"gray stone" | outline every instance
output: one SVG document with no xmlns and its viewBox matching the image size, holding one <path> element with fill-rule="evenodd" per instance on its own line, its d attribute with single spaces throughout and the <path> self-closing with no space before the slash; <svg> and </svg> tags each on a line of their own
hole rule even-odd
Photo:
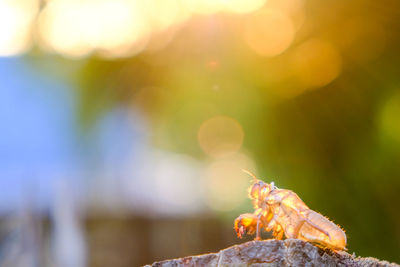
<svg viewBox="0 0 400 267">
<path fill-rule="evenodd" d="M 210 266 L 214 267 L 231 266 L 269 266 L 348 266 L 357 267 L 359 266 L 400 267 L 399 265 L 385 261 L 381 261 L 373 258 L 366 258 L 356 257 L 345 252 L 335 252 L 328 249 L 324 250 L 313 245 L 313 244 L 296 239 L 276 240 L 272 239 L 261 241 L 252 241 L 230 247 L 215 253 L 187 257 L 156 262 L 151 265 L 146 265 L 146 267 L 150 266 L 155 267 L 163 267 L 182 266 L 186 267 L 193 266 Z"/>
</svg>

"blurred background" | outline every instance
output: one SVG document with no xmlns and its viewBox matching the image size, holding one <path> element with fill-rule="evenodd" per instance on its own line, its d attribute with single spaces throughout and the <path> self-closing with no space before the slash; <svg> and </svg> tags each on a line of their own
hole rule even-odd
<svg viewBox="0 0 400 267">
<path fill-rule="evenodd" d="M 0 266 L 59 266 L 63 267 L 104 266 L 136 266 L 170 258 L 212 252 L 252 239 L 238 240 L 233 229 L 233 221 L 239 214 L 253 211 L 246 192 L 252 178 L 241 172 L 242 168 L 252 171 L 265 181 L 274 181 L 277 186 L 295 191 L 310 208 L 327 216 L 347 231 L 349 253 L 400 262 L 400 33 L 400 2 L 395 0 L 325 0 L 98 0 L 0 0 Z"/>
</svg>

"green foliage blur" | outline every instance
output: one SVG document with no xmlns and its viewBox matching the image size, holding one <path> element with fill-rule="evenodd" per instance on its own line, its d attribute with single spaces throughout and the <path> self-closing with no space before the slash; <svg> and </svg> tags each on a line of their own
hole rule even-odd
<svg viewBox="0 0 400 267">
<path fill-rule="evenodd" d="M 201 160 L 208 160 L 208 156 L 199 145 L 197 136 L 200 125 L 212 116 L 223 115 L 236 119 L 243 129 L 244 141 L 242 149 L 256 161 L 260 177 L 267 181 L 273 179 L 278 186 L 295 191 L 309 207 L 327 216 L 346 230 L 349 251 L 360 255 L 400 262 L 400 141 L 400 3 L 394 0 L 376 1 L 357 1 L 335 0 L 322 1 L 309 0 L 304 3 L 304 21 L 289 48 L 279 55 L 268 57 L 257 54 L 242 40 L 241 29 L 248 16 L 231 16 L 223 14 L 195 17 L 181 29 L 164 49 L 153 52 L 145 51 L 131 58 L 109 60 L 94 56 L 82 61 L 70 78 L 77 86 L 79 116 L 83 131 L 89 130 L 94 122 L 115 107 L 124 106 L 140 112 L 149 121 L 153 145 L 160 148 L 190 155 Z M 291 56 L 304 43 L 314 39 L 328 40 L 340 54 L 340 72 L 336 78 L 322 86 L 306 86 L 298 80 L 291 66 Z M 229 217 L 227 227 L 234 217 L 252 209 L 249 200 L 245 205 L 222 217 Z"/>
</svg>

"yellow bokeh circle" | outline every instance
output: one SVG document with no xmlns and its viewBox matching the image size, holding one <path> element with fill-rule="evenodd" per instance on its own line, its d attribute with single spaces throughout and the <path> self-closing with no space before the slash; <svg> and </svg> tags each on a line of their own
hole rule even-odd
<svg viewBox="0 0 400 267">
<path fill-rule="evenodd" d="M 243 141 L 244 137 L 244 133 L 241 126 L 238 121 L 230 117 L 226 116 L 215 116 L 203 122 L 199 129 L 198 134 L 198 141 L 200 146 L 204 152 L 210 156 L 214 157 L 218 157 L 233 153 L 237 151 L 241 148 Z"/>
</svg>

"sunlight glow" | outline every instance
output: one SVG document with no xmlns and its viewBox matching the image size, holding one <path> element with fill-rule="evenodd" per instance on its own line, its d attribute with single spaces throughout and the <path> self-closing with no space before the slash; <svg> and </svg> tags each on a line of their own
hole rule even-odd
<svg viewBox="0 0 400 267">
<path fill-rule="evenodd" d="M 284 11 L 291 19 L 293 25 L 296 30 L 298 30 L 304 23 L 305 19 L 304 8 L 304 4 L 303 0 L 269 0 L 265 6 L 267 8 L 272 9 L 276 9 Z"/>
<path fill-rule="evenodd" d="M 32 45 L 31 33 L 32 29 L 32 23 L 38 10 L 38 0 L 6 0 L 0 2 L 0 56 L 12 56 L 26 52 Z"/>
<path fill-rule="evenodd" d="M 293 40 L 295 32 L 290 18 L 282 11 L 275 9 L 267 9 L 256 13 L 250 17 L 246 24 L 244 36 L 245 40 L 251 49 L 254 50 L 257 54 L 270 57 L 278 55 L 285 51 L 289 47 Z"/>
<path fill-rule="evenodd" d="M 253 12 L 265 5 L 266 1 L 267 0 L 221 0 L 224 4 L 224 10 L 230 12 L 234 13 L 243 14 Z"/>
<path fill-rule="evenodd" d="M 184 8 L 180 0 L 170 0 L 158 1 L 154 0 L 152 1 L 148 1 L 149 9 L 150 7 L 149 14 L 153 23 L 154 30 L 164 30 L 169 27 L 173 26 L 175 24 L 182 23 L 191 16 L 191 12 Z"/>
<path fill-rule="evenodd" d="M 184 4 L 189 9 L 198 14 L 211 14 L 219 12 L 224 12 L 242 14 L 249 13 L 257 10 L 263 6 L 268 1 L 264 0 L 181 0 Z"/>
<path fill-rule="evenodd" d="M 283 10 L 289 14 L 291 15 L 297 12 L 302 9 L 304 5 L 303 0 L 269 0 L 266 5 L 267 8 L 273 8 Z"/>
<path fill-rule="evenodd" d="M 137 0 L 47 0 L 43 2 L 43 7 L 35 22 L 39 6 L 39 0 L 19 0 L 13 1 L 5 0 L 0 2 L 0 23 L 8 27 L 0 27 L 0 56 L 15 55 L 28 50 L 32 44 L 32 28 L 36 28 L 35 37 L 40 47 L 47 51 L 63 54 L 68 57 L 82 57 L 95 53 L 108 57 L 123 57 L 135 55 L 146 48 L 150 40 L 158 40 L 152 36 L 172 36 L 175 29 L 196 14 L 214 14 L 218 12 L 224 12 L 238 14 L 246 14 L 257 10 L 265 4 L 266 0 L 149 0 L 145 1 Z M 153 41 L 149 50 L 156 50 L 165 46 L 166 42 L 162 41 L 159 46 Z M 37 25 L 33 25 L 34 21 Z"/>
<path fill-rule="evenodd" d="M 139 1 L 117 0 L 119 1 L 99 0 L 88 6 L 87 5 L 86 18 L 90 23 L 84 23 L 82 36 L 92 47 L 118 56 L 127 56 L 139 52 L 143 49 L 150 31 L 150 26 L 146 16 L 140 12 L 142 8 Z M 140 49 L 133 49 L 137 43 Z"/>
<path fill-rule="evenodd" d="M 80 57 L 89 54 L 92 50 L 90 46 L 82 39 L 82 25 L 81 23 L 85 15 L 79 6 L 77 1 L 58 1 L 52 0 L 40 14 L 38 21 L 39 38 L 43 47 L 48 50 L 64 54 L 64 55 L 74 57 Z"/>
<path fill-rule="evenodd" d="M 39 25 L 40 37 L 45 48 L 49 48 L 60 53 L 72 56 L 82 56 L 91 52 L 95 49 L 107 53 L 112 53 L 116 56 L 124 56 L 133 53 L 136 44 L 142 44 L 149 32 L 149 25 L 145 18 L 144 14 L 140 13 L 141 8 L 135 1 L 121 0 L 112 1 L 106 0 L 90 0 L 83 2 L 77 1 L 57 0 L 53 0 L 43 11 L 40 16 Z"/>
<path fill-rule="evenodd" d="M 191 13 L 204 14 L 210 14 L 218 12 L 221 10 L 221 5 L 220 1 L 216 0 L 181 0 L 183 5 L 186 9 L 187 11 Z"/>
</svg>

